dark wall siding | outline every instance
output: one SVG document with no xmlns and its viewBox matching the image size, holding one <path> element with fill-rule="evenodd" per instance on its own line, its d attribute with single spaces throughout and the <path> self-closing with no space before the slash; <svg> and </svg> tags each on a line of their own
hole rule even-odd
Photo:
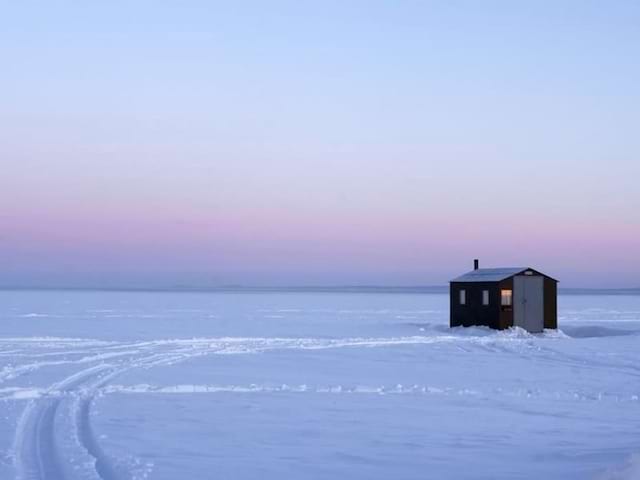
<svg viewBox="0 0 640 480">
<path fill-rule="evenodd" d="M 476 282 L 470 283 L 452 282 L 450 285 L 450 327 L 461 326 L 483 325 L 493 328 L 500 328 L 500 295 L 497 283 L 482 283 Z M 462 288 L 466 290 L 466 305 L 459 305 L 459 292 Z M 482 305 L 482 294 L 483 290 L 489 290 L 489 305 Z"/>
<path fill-rule="evenodd" d="M 554 280 L 549 278 L 545 278 L 544 283 L 544 329 L 557 329 L 557 282 Z"/>
</svg>

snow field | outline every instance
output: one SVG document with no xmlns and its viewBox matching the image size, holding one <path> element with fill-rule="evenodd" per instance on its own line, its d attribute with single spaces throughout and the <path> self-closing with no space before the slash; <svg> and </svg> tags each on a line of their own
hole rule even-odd
<svg viewBox="0 0 640 480">
<path fill-rule="evenodd" d="M 556 478 L 637 479 L 640 436 L 640 329 L 640 300 L 623 298 L 612 308 L 612 298 L 569 298 L 561 331 L 532 335 L 517 329 L 499 333 L 482 328 L 448 329 L 444 314 L 447 298 L 439 295 L 255 295 L 179 296 L 111 294 L 100 296 L 70 292 L 43 299 L 43 292 L 33 292 L 1 311 L 7 335 L 0 336 L 0 478 L 34 479 L 253 478 L 415 478 Z M 95 336 L 82 338 L 88 326 L 81 321 L 83 311 L 93 316 Z M 49 303 L 36 311 L 24 313 L 34 302 Z M 134 312 L 148 312 L 133 323 Z M 182 336 L 177 336 L 176 323 L 182 322 Z"/>
</svg>

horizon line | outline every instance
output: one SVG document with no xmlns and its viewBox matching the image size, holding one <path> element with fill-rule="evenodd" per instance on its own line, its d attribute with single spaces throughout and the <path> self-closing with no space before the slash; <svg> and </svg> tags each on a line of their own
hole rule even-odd
<svg viewBox="0 0 640 480">
<path fill-rule="evenodd" d="M 73 285 L 21 285 L 0 285 L 0 291 L 92 291 L 115 292 L 125 292 L 208 293 L 351 293 L 384 293 L 427 294 L 448 293 L 449 285 L 348 285 L 239 285 L 235 284 L 212 286 L 184 285 L 164 286 L 109 286 L 89 285 L 85 286 Z M 558 287 L 558 294 L 618 294 L 640 295 L 640 287 Z"/>
</svg>

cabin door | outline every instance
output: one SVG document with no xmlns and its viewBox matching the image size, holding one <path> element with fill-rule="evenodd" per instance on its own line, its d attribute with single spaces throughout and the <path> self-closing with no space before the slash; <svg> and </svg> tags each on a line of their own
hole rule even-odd
<svg viewBox="0 0 640 480">
<path fill-rule="evenodd" d="M 542 332 L 544 324 L 543 291 L 543 276 L 529 276 L 519 275 L 514 277 L 514 297 L 513 301 L 514 313 L 514 325 L 533 333 Z"/>
</svg>

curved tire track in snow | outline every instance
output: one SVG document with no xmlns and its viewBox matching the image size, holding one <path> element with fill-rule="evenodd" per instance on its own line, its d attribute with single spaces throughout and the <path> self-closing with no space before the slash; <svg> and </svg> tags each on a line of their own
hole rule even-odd
<svg viewBox="0 0 640 480">
<path fill-rule="evenodd" d="M 194 349 L 181 342 L 177 344 L 147 344 L 145 348 L 116 355 L 95 355 L 95 361 L 103 361 L 107 358 L 120 357 L 129 354 L 129 358 L 121 360 L 119 365 L 103 363 L 81 370 L 50 386 L 42 397 L 30 401 L 21 415 L 16 432 L 14 444 L 14 463 L 17 473 L 17 478 L 21 480 L 63 480 L 77 477 L 60 454 L 58 441 L 64 432 L 59 432 L 55 420 L 61 415 L 60 408 L 63 402 L 73 396 L 72 412 L 75 422 L 75 433 L 79 447 L 84 450 L 83 457 L 90 456 L 95 470 L 90 476 L 104 480 L 116 480 L 129 477 L 126 468 L 119 466 L 103 452 L 91 425 L 90 412 L 94 398 L 101 388 L 114 378 L 130 370 L 172 364 L 195 356 L 206 355 L 216 351 L 211 349 Z M 77 361 L 65 361 L 56 364 L 69 363 L 83 364 L 92 361 L 87 358 Z M 165 347 L 167 351 L 156 351 Z"/>
<path fill-rule="evenodd" d="M 14 457 L 18 479 L 23 480 L 64 480 L 67 476 L 60 457 L 56 440 L 56 418 L 59 407 L 64 398 L 60 392 L 68 393 L 91 377 L 98 374 L 108 368 L 106 365 L 97 365 L 75 373 L 61 381 L 54 384 L 48 389 L 48 394 L 42 398 L 30 401 L 23 412 L 18 423 L 14 445 Z"/>
<path fill-rule="evenodd" d="M 39 478 L 43 478 L 62 479 L 64 476 L 55 442 L 54 430 L 55 418 L 59 403 L 59 401 L 53 401 L 41 407 L 34 417 L 34 434 L 30 442 L 33 450 L 32 453 L 35 461 L 30 463 L 33 470 L 29 472 L 28 477 Z"/>
<path fill-rule="evenodd" d="M 91 422 L 91 410 L 96 394 L 113 379 L 135 368 L 147 368 L 185 359 L 183 355 L 178 356 L 172 352 L 157 354 L 151 354 L 146 357 L 132 359 L 129 364 L 121 368 L 115 369 L 98 379 L 85 389 L 76 399 L 73 409 L 75 413 L 75 425 L 77 438 L 81 446 L 93 460 L 95 471 L 101 480 L 117 480 L 130 477 L 127 468 L 118 464 L 104 452 L 93 430 Z"/>
<path fill-rule="evenodd" d="M 102 480 L 117 480 L 123 476 L 125 472 L 120 472 L 120 470 L 104 452 L 100 446 L 94 433 L 91 425 L 90 416 L 90 411 L 94 396 L 86 398 L 83 398 L 78 406 L 77 419 L 77 427 L 78 439 L 89 455 L 95 459 L 95 471 Z"/>
</svg>

